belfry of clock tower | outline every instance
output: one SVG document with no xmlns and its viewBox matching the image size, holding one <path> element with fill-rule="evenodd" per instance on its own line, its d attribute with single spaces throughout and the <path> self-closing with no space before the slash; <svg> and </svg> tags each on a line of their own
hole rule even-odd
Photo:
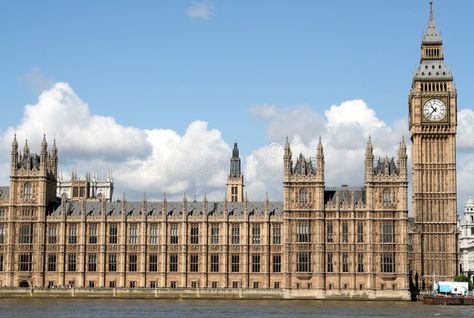
<svg viewBox="0 0 474 318">
<path fill-rule="evenodd" d="M 457 250 L 456 229 L 457 214 L 456 209 L 456 156 L 457 94 L 452 75 L 444 62 L 443 42 L 435 22 L 433 10 L 433 2 L 430 0 L 430 11 L 428 24 L 422 39 L 420 64 L 414 76 L 409 96 L 409 126 L 412 145 L 412 205 L 414 221 L 414 226 L 412 232 L 413 255 L 411 264 L 412 276 L 419 288 L 423 289 L 431 287 L 434 281 L 451 280 L 456 275 L 458 258 Z"/>
</svg>

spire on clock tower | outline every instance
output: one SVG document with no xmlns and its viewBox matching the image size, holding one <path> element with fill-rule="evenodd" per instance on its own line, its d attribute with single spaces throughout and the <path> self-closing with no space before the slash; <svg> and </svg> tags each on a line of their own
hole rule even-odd
<svg viewBox="0 0 474 318">
<path fill-rule="evenodd" d="M 435 21 L 433 6 L 433 1 L 430 0 L 430 10 L 428 23 L 423 36 L 421 46 L 421 52 L 420 65 L 415 75 L 414 80 L 419 81 L 448 81 L 452 80 L 452 75 L 450 71 L 447 67 L 444 62 L 443 41 Z M 433 92 L 433 87 L 422 87 Z"/>
</svg>

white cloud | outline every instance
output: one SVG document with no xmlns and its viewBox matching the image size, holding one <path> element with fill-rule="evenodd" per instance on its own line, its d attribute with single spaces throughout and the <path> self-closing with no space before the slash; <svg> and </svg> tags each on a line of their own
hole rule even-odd
<svg viewBox="0 0 474 318">
<path fill-rule="evenodd" d="M 185 191 L 190 199 L 195 193 L 200 199 L 205 191 L 211 200 L 221 200 L 224 196 L 231 147 L 224 141 L 220 130 L 209 128 L 206 122 L 200 121 L 191 122 L 183 134 L 167 129 L 150 129 L 146 130 L 120 125 L 114 118 L 91 114 L 89 107 L 67 83 L 56 83 L 52 88 L 43 92 L 35 104 L 25 106 L 23 118 L 17 126 L 6 128 L 0 135 L 0 184 L 7 184 L 10 145 L 15 131 L 19 140 L 28 138 L 31 149 L 37 151 L 44 132 L 49 139 L 56 138 L 59 150 L 60 169 L 68 173 L 75 169 L 79 174 L 94 170 L 100 172 L 113 171 L 116 187 L 116 198 L 124 191 L 130 199 L 139 200 L 145 191 L 149 199 L 158 200 L 165 191 L 170 199 L 180 199 Z M 279 108 L 273 105 L 260 105 L 252 109 L 253 114 L 264 120 L 267 129 L 268 145 L 251 151 L 244 161 L 245 188 L 251 200 L 263 200 L 267 191 L 272 200 L 282 200 L 282 162 L 284 137 L 289 135 L 294 161 L 300 152 L 315 157 L 318 136 L 322 136 L 325 153 L 326 185 L 363 185 L 364 152 L 368 136 L 372 136 L 376 156 L 395 156 L 402 136 L 408 137 L 407 119 L 401 119 L 389 124 L 378 118 L 375 112 L 360 99 L 331 106 L 323 115 L 306 106 Z M 474 118 L 474 111 L 465 108 L 458 113 L 459 124 L 458 147 L 464 152 L 458 155 L 458 206 L 461 212 L 468 196 L 474 194 L 474 132 L 470 124 Z M 407 139 L 408 153 L 410 157 L 410 144 Z"/>
<path fill-rule="evenodd" d="M 184 192 L 202 194 L 207 191 L 210 199 L 222 199 L 225 191 L 226 174 L 230 151 L 230 147 L 223 141 L 220 131 L 208 128 L 207 123 L 200 121 L 193 121 L 182 136 L 172 130 L 158 129 L 145 130 L 120 125 L 111 117 L 100 116 L 91 114 L 88 105 L 82 101 L 67 83 L 57 83 L 50 89 L 41 94 L 36 104 L 25 106 L 23 118 L 19 126 L 7 128 L 1 135 L 2 167 L 7 167 L 11 142 L 16 132 L 21 145 L 23 139 L 27 138 L 31 149 L 37 152 L 44 132 L 50 141 L 54 137 L 58 146 L 60 170 L 65 171 L 64 177 L 68 179 L 68 174 L 73 170 L 84 173 L 91 170 L 105 173 L 109 169 L 113 171 L 116 187 L 116 197 L 123 191 L 133 199 L 140 199 L 143 192 L 147 192 L 150 199 L 158 199 L 164 192 L 168 192 L 170 198 L 177 198 L 182 196 Z M 8 169 L 3 169 L 0 177 L 3 185 L 8 182 Z"/>
<path fill-rule="evenodd" d="M 209 19 L 213 17 L 214 13 L 213 7 L 210 3 L 198 2 L 197 3 L 193 3 L 187 10 L 187 15 L 192 18 L 201 19 Z"/>
<path fill-rule="evenodd" d="M 20 77 L 20 79 L 29 89 L 38 94 L 45 90 L 49 89 L 54 85 L 54 81 L 51 79 L 47 78 L 44 76 L 39 68 L 35 68 L 30 72 Z"/>
<path fill-rule="evenodd" d="M 401 139 L 408 131 L 406 120 L 400 120 L 388 125 L 377 117 L 375 111 L 369 108 L 363 100 L 354 100 L 331 106 L 322 116 L 308 106 L 300 106 L 281 109 L 274 105 L 259 105 L 251 109 L 253 113 L 267 122 L 267 135 L 272 145 L 255 150 L 248 158 L 245 169 L 248 182 L 248 189 L 256 189 L 252 193 L 262 199 L 264 191 L 268 191 L 272 197 L 281 199 L 282 183 L 282 166 L 283 146 L 279 147 L 277 152 L 274 142 L 283 143 L 286 135 L 289 137 L 294 161 L 300 152 L 311 157 L 315 157 L 318 136 L 322 137 L 325 154 L 326 185 L 363 185 L 364 152 L 370 134 L 374 144 L 376 156 L 395 156 Z M 278 152 L 276 156 L 269 155 Z"/>
<path fill-rule="evenodd" d="M 61 159 L 67 163 L 85 159 L 100 158 L 110 161 L 119 161 L 125 158 L 137 157 L 142 158 L 151 153 L 151 146 L 146 139 L 146 133 L 138 128 L 120 126 L 112 117 L 92 115 L 87 104 L 82 101 L 67 83 L 57 83 L 50 89 L 45 91 L 40 95 L 37 103 L 33 105 L 25 105 L 22 122 L 16 127 L 10 127 L 3 134 L 3 138 L 6 144 L 10 143 L 15 132 L 20 140 L 28 138 L 32 147 L 39 145 L 43 134 L 47 134 L 49 138 L 55 138 L 60 148 Z"/>
<path fill-rule="evenodd" d="M 470 109 L 463 109 L 458 112 L 457 120 L 458 118 L 458 129 L 457 142 L 458 150 L 465 152 L 474 151 L 474 111 Z"/>
</svg>

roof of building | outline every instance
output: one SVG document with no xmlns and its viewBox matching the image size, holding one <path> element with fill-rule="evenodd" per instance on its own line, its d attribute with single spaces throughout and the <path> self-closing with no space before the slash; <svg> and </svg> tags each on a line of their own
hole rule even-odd
<svg viewBox="0 0 474 318">
<path fill-rule="evenodd" d="M 216 215 L 265 215 L 265 202 L 228 202 L 226 203 L 209 201 L 206 208 L 205 202 L 187 202 L 187 207 L 186 211 L 184 201 L 171 201 L 166 203 L 167 208 L 164 212 L 163 202 L 147 202 L 145 213 L 149 215 L 161 215 L 165 213 L 170 216 L 183 215 L 207 215 L 211 216 Z M 144 204 L 140 201 L 130 202 L 123 204 L 119 201 L 113 202 L 105 202 L 105 212 L 108 215 L 119 215 L 123 214 L 130 215 L 135 215 L 144 213 L 143 208 Z M 102 213 L 102 206 L 104 202 L 99 202 L 85 201 L 85 213 L 88 215 L 98 215 Z M 82 201 L 67 201 L 65 208 L 66 214 L 71 215 L 81 215 Z M 269 202 L 268 207 L 268 211 L 270 215 L 282 215 L 283 207 L 283 202 Z M 58 205 L 52 211 L 52 215 L 60 215 L 63 206 Z M 125 211 L 121 211 L 123 206 L 126 207 Z"/>
<path fill-rule="evenodd" d="M 453 78 L 451 71 L 448 69 L 443 60 L 439 59 L 440 60 L 422 60 L 415 74 L 415 80 L 452 80 Z"/>
<path fill-rule="evenodd" d="M 438 31 L 434 17 L 433 8 L 433 4 L 431 0 L 430 3 L 430 12 L 428 24 L 423 36 L 423 43 L 426 44 L 440 44 L 442 43 L 442 39 L 439 31 Z"/>
<path fill-rule="evenodd" d="M 336 203 L 336 196 L 339 196 L 339 203 L 352 204 L 352 192 L 354 195 L 354 203 L 363 202 L 365 205 L 366 201 L 366 192 L 364 187 L 351 187 L 345 185 L 338 187 L 327 187 L 325 191 L 325 203 Z"/>
</svg>

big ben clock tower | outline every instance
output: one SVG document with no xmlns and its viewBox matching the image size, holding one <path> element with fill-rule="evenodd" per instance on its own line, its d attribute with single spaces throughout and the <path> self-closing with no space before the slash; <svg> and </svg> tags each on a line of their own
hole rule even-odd
<svg viewBox="0 0 474 318">
<path fill-rule="evenodd" d="M 457 95 L 451 72 L 446 66 L 444 62 L 443 42 L 435 23 L 432 0 L 430 0 L 430 12 L 428 24 L 422 40 L 420 64 L 413 80 L 409 96 L 409 127 L 412 145 L 412 202 L 414 225 L 412 236 L 413 252 L 412 266 L 413 270 L 413 278 L 418 278 L 418 286 L 423 289 L 429 288 L 433 284 L 433 280 L 452 280 L 456 274 L 458 257 L 457 253 L 456 226 L 457 217 L 456 206 L 456 151 Z"/>
</svg>

